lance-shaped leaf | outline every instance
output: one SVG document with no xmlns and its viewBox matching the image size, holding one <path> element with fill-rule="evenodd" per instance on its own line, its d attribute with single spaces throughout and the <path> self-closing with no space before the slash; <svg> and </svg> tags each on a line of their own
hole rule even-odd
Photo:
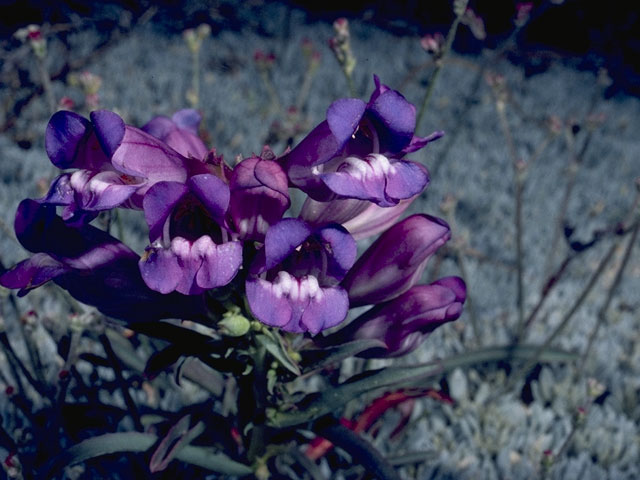
<svg viewBox="0 0 640 480">
<path fill-rule="evenodd" d="M 39 473 L 39 478 L 43 480 L 54 478 L 55 474 L 65 467 L 77 464 L 95 458 L 115 453 L 136 452 L 146 452 L 159 440 L 155 435 L 136 432 L 122 432 L 120 433 L 110 433 L 90 438 L 72 446 L 50 461 Z M 254 472 L 250 466 L 235 461 L 222 453 L 211 448 L 188 445 L 176 453 L 176 459 L 198 466 L 217 473 L 239 476 L 249 475 Z"/>
<path fill-rule="evenodd" d="M 149 463 L 149 470 L 153 473 L 165 470 L 169 464 L 184 447 L 188 445 L 197 437 L 204 432 L 205 426 L 203 422 L 199 422 L 195 425 L 191 426 L 191 415 L 186 415 L 173 425 L 162 439 L 154 452 Z"/>
<path fill-rule="evenodd" d="M 537 346 L 525 345 L 515 346 L 510 345 L 484 348 L 421 365 L 392 367 L 364 372 L 349 379 L 336 387 L 326 389 L 319 394 L 308 395 L 290 411 L 279 411 L 271 410 L 267 412 L 269 424 L 280 429 L 307 423 L 330 413 L 340 412 L 349 401 L 365 393 L 381 392 L 387 389 L 409 387 L 419 384 L 423 386 L 426 379 L 439 377 L 457 368 L 465 368 L 484 363 L 492 363 L 515 359 L 524 360 L 531 358 L 539 348 Z M 540 362 L 566 362 L 574 360 L 579 355 L 558 349 L 547 349 L 540 357 Z"/>
<path fill-rule="evenodd" d="M 300 352 L 302 359 L 301 363 L 305 374 L 336 363 L 365 351 L 375 348 L 384 348 L 385 344 L 383 340 L 370 338 L 342 342 L 341 344 L 333 346 L 327 346 L 323 348 L 306 349 Z"/>
</svg>

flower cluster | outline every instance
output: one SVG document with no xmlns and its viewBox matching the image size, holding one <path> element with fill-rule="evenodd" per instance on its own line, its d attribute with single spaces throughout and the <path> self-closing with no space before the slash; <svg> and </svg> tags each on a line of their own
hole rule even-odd
<svg viewBox="0 0 640 480">
<path fill-rule="evenodd" d="M 430 256 L 451 237 L 448 225 L 440 219 L 420 214 L 398 221 L 405 210 L 430 182 L 425 167 L 404 157 L 443 135 L 439 131 L 425 138 L 415 136 L 416 110 L 401 94 L 380 83 L 375 76 L 376 87 L 368 102 L 353 98 L 337 100 L 328 109 L 325 121 L 316 126 L 297 146 L 278 158 L 267 146 L 261 154 L 245 158 L 231 169 L 214 150 L 209 151 L 198 137 L 199 113 L 185 109 L 170 117 L 156 117 L 140 129 L 126 124 L 117 114 L 105 110 L 92 112 L 89 119 L 65 110 L 53 115 L 46 130 L 46 151 L 53 164 L 65 171 L 55 179 L 45 197 L 21 202 L 14 222 L 17 238 L 33 255 L 0 276 L 0 283 L 23 294 L 51 280 L 68 290 L 74 297 L 112 317 L 131 322 L 167 318 L 206 320 L 211 299 L 222 289 L 245 296 L 250 313 L 262 323 L 291 332 L 309 332 L 314 335 L 344 322 L 351 307 L 373 305 L 370 309 L 324 341 L 340 338 L 341 342 L 363 338 L 378 339 L 384 343 L 367 355 L 395 356 L 413 350 L 430 331 L 445 322 L 458 318 L 465 299 L 465 285 L 459 277 L 444 278 L 429 285 L 416 285 Z M 141 256 L 106 232 L 89 223 L 101 212 L 117 208 L 141 209 L 149 230 L 149 244 Z M 285 216 L 290 206 L 289 188 L 301 189 L 308 196 L 298 216 Z M 357 260 L 356 240 L 382 233 Z"/>
</svg>

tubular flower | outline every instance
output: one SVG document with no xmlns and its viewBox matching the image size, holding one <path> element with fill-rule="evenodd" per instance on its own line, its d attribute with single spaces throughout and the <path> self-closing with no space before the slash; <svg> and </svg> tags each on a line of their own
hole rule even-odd
<svg viewBox="0 0 640 480">
<path fill-rule="evenodd" d="M 461 315 L 466 296 L 466 288 L 463 280 L 458 277 L 445 277 L 427 285 L 415 286 L 399 296 L 387 302 L 377 304 L 344 328 L 334 334 L 333 338 L 341 343 L 346 341 L 362 339 L 381 339 L 387 345 L 383 348 L 373 348 L 358 355 L 365 357 L 395 357 L 404 355 L 418 348 L 431 332 L 445 323 L 456 320 Z"/>
<path fill-rule="evenodd" d="M 345 319 L 349 308 L 349 303 L 346 291 L 337 285 L 353 264 L 356 254 L 356 244 L 345 229 L 335 224 L 313 230 L 303 221 L 296 219 L 283 219 L 270 228 L 266 233 L 264 247 L 258 252 L 246 283 L 247 300 L 253 313 L 261 322 L 293 332 L 310 332 L 315 335 L 322 330 L 337 325 Z"/>
<path fill-rule="evenodd" d="M 237 241 L 229 241 L 229 234 L 224 225 L 224 219 L 229 203 L 230 192 L 228 186 L 219 178 L 211 174 L 200 174 L 189 178 L 186 184 L 175 182 L 157 182 L 144 196 L 143 207 L 149 230 L 150 245 L 138 264 L 144 280 L 151 289 L 164 293 L 175 291 L 189 295 L 200 294 L 206 290 L 226 285 L 235 277 L 242 263 L 242 244 Z"/>
<path fill-rule="evenodd" d="M 383 233 L 364 253 L 358 260 L 340 284 L 348 293 L 351 306 L 359 306 L 387 301 L 405 292 L 419 280 L 430 256 L 451 237 L 448 225 L 443 220 L 427 215 L 418 214 L 409 217 L 393 226 Z"/>
<path fill-rule="evenodd" d="M 337 100 L 328 108 L 326 118 L 296 146 L 279 158 L 266 146 L 261 154 L 238 161 L 232 169 L 197 137 L 201 116 L 196 110 L 182 110 L 169 117 L 155 117 L 140 129 L 126 124 L 115 112 L 95 111 L 87 119 L 71 112 L 56 112 L 47 126 L 45 148 L 52 163 L 65 171 L 55 179 L 44 198 L 23 201 L 14 221 L 18 240 L 34 255 L 0 275 L 0 285 L 19 289 L 21 295 L 50 280 L 59 284 L 79 300 L 94 306 L 106 314 L 127 321 L 169 317 L 199 319 L 207 318 L 204 298 L 244 299 L 235 308 L 267 325 L 291 332 L 315 334 L 343 323 L 351 307 L 373 305 L 368 311 L 330 338 L 342 339 L 379 338 L 381 346 L 362 355 L 398 356 L 414 349 L 433 328 L 458 317 L 466 294 L 461 279 L 446 279 L 416 287 L 430 256 L 451 237 L 447 223 L 422 213 L 397 221 L 430 181 L 426 168 L 404 157 L 443 135 L 440 131 L 426 137 L 415 137 L 416 107 L 374 77 L 375 88 L 368 102 L 350 98 Z M 148 226 L 149 245 L 140 256 L 114 237 L 88 224 L 101 211 L 121 207 L 141 210 Z M 288 188 L 294 186 L 308 195 L 297 218 L 284 218 L 291 204 Z M 382 234 L 357 260 L 356 239 Z M 224 294 L 208 293 L 224 286 Z"/>
<path fill-rule="evenodd" d="M 414 162 L 403 160 L 403 155 L 417 150 L 441 136 L 442 131 L 423 138 L 415 136 L 416 110 L 401 94 L 380 83 L 379 78 L 374 76 L 376 87 L 367 104 L 359 99 L 341 99 L 333 103 L 327 111 L 327 119 L 316 127 L 305 139 L 282 159 L 292 184 L 301 189 L 315 200 L 326 201 L 336 198 L 352 198 L 369 201 L 384 207 L 396 205 L 402 200 L 420 193 L 430 180 L 424 167 Z"/>
<path fill-rule="evenodd" d="M 0 284 L 8 288 L 18 288 L 21 296 L 49 281 L 54 281 L 81 302 L 94 306 L 103 313 L 115 318 L 132 322 L 166 318 L 201 319 L 206 313 L 202 297 L 188 297 L 178 294 L 162 295 L 150 289 L 143 281 L 137 266 L 139 256 L 125 245 L 98 228 L 88 225 L 74 227 L 67 224 L 55 213 L 55 208 L 28 199 L 21 202 L 18 208 L 15 221 L 16 236 L 22 245 L 35 254 L 12 268 L 0 276 Z"/>
<path fill-rule="evenodd" d="M 39 200 L 41 203 L 63 206 L 62 218 L 70 223 L 86 223 L 95 217 L 99 211 L 107 210 L 120 206 L 140 208 L 143 194 L 157 181 L 165 180 L 185 182 L 189 175 L 207 172 L 207 167 L 202 161 L 184 157 L 160 140 L 134 127 L 128 125 L 115 113 L 103 110 L 92 112 L 88 120 L 73 112 L 61 111 L 53 115 L 46 129 L 45 147 L 48 155 L 53 164 L 62 169 L 75 168 L 74 172 L 63 174 L 55 179 L 46 196 Z"/>
</svg>

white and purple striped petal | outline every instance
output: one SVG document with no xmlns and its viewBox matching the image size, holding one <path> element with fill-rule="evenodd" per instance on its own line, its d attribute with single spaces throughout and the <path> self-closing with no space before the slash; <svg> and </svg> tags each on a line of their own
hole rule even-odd
<svg viewBox="0 0 640 480">
<path fill-rule="evenodd" d="M 335 326 L 345 319 L 349 308 L 347 293 L 339 287 L 321 287 L 314 276 L 295 277 L 282 270 L 273 282 L 258 278 L 249 278 L 246 283 L 246 291 L 249 305 L 254 315 L 262 322 L 268 325 L 279 327 L 287 331 L 299 333 L 307 331 L 315 335 L 322 330 Z"/>
<path fill-rule="evenodd" d="M 341 162 L 336 171 L 323 174 L 319 176 L 333 192 L 343 197 L 370 201 L 382 207 L 390 207 L 398 204 L 400 200 L 412 197 L 422 191 L 429 182 L 429 177 L 425 168 L 417 163 L 401 160 L 391 161 L 382 154 L 370 154 L 363 159 L 356 157 L 347 157 Z"/>
<path fill-rule="evenodd" d="M 147 248 L 146 255 L 139 261 L 140 271 L 144 280 L 151 289 L 163 293 L 168 293 L 174 291 L 187 295 L 196 295 L 210 289 L 226 285 L 235 277 L 242 263 L 242 245 L 238 242 L 227 242 L 219 245 L 215 244 L 209 236 L 202 236 L 193 242 L 181 237 L 176 237 L 172 239 L 170 247 L 165 248 L 160 245 L 154 245 Z"/>
</svg>

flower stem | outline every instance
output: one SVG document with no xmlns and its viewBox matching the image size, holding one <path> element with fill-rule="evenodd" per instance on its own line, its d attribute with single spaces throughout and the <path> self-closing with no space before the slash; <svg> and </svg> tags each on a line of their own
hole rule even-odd
<svg viewBox="0 0 640 480">
<path fill-rule="evenodd" d="M 510 390 L 520 378 L 526 374 L 538 361 L 540 356 L 563 331 L 568 325 L 573 316 L 584 302 L 613 257 L 619 242 L 615 241 L 602 259 L 583 290 L 568 312 L 565 315 L 560 323 L 547 338 L 543 344 L 538 347 L 532 356 L 511 378 L 506 388 Z"/>
<path fill-rule="evenodd" d="M 522 211 L 524 183 L 526 164 L 519 157 L 515 146 L 515 142 L 506 116 L 506 100 L 502 94 L 498 91 L 495 100 L 500 124 L 504 134 L 511 159 L 513 169 L 514 181 L 514 219 L 516 238 L 516 259 L 517 281 L 517 295 L 516 299 L 518 315 L 518 320 L 517 337 L 521 335 L 525 325 L 524 306 L 525 293 L 524 292 L 524 265 L 523 232 Z"/>
<path fill-rule="evenodd" d="M 116 380 L 122 392 L 125 403 L 126 404 L 137 431 L 143 432 L 144 428 L 141 422 L 139 413 L 136 405 L 129 391 L 129 388 L 122 373 L 122 366 L 120 361 L 116 355 L 109 339 L 106 333 L 100 333 L 99 339 L 105 351 L 108 360 L 115 374 Z"/>
<path fill-rule="evenodd" d="M 464 9 L 461 9 L 457 14 L 446 36 L 445 44 L 439 57 L 435 63 L 435 69 L 432 74 L 425 92 L 419 112 L 416 119 L 416 132 L 419 131 L 421 121 L 427 109 L 428 104 L 432 95 L 441 70 L 443 66 L 443 61 L 451 48 L 457 32 L 458 27 L 464 14 Z"/>
<path fill-rule="evenodd" d="M 254 423 L 251 434 L 247 455 L 248 459 L 253 462 L 264 453 L 266 445 L 265 439 L 266 427 L 264 420 L 265 416 L 264 414 L 265 408 L 264 400 L 267 396 L 265 363 L 266 351 L 265 347 L 261 346 L 257 346 L 253 358 L 254 362 L 252 376 L 254 378 L 253 385 L 253 394 L 255 401 L 255 413 L 252 419 Z"/>
</svg>

